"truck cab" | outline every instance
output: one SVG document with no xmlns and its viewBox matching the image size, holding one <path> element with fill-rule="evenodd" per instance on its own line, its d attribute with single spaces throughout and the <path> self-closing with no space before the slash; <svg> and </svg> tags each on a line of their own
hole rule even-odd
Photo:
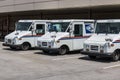
<svg viewBox="0 0 120 80">
<path fill-rule="evenodd" d="M 37 45 L 37 39 L 43 35 L 48 31 L 48 27 L 47 29 L 48 25 L 47 24 L 48 20 L 20 20 L 15 24 L 16 28 L 15 31 L 5 36 L 3 46 L 7 46 L 11 48 L 12 49 L 18 49 L 27 50 L 33 47 L 36 47 Z"/>
<path fill-rule="evenodd" d="M 118 61 L 120 57 L 120 20 L 116 20 L 114 19 L 112 20 L 100 20 L 96 21 L 96 26 L 95 33 L 89 38 L 84 42 L 84 51 L 83 49 L 82 54 L 88 55 L 91 59 L 94 59 L 99 56 L 100 57 L 111 57 L 114 61 Z"/>
<path fill-rule="evenodd" d="M 38 39 L 37 43 L 39 48 L 42 50 L 44 50 L 42 51 L 46 53 L 55 52 L 59 52 L 57 53 L 64 55 L 62 54 L 66 54 L 69 51 L 79 50 L 83 49 L 83 43 L 86 39 L 90 37 L 94 31 L 94 20 L 54 20 L 49 24 L 50 28 L 49 26 L 49 32 L 46 33 L 46 34 L 39 38 Z"/>
</svg>

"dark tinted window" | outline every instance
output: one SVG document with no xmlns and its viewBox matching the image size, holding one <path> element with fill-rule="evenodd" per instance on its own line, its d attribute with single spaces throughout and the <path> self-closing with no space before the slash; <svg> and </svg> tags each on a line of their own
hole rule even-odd
<svg viewBox="0 0 120 80">
<path fill-rule="evenodd" d="M 96 29 L 96 33 L 105 33 L 114 34 L 118 34 L 120 31 L 120 23 L 97 23 Z"/>
<path fill-rule="evenodd" d="M 50 31 L 61 32 L 65 32 L 67 29 L 69 25 L 69 22 L 62 22 L 60 23 L 51 23 L 50 26 L 49 31 L 52 32 Z"/>
<path fill-rule="evenodd" d="M 81 24 L 75 24 L 74 27 L 74 35 L 77 36 L 82 36 L 83 34 L 83 25 Z"/>
<path fill-rule="evenodd" d="M 45 24 L 37 24 L 36 27 L 36 33 L 39 34 L 44 34 L 45 32 Z"/>
<path fill-rule="evenodd" d="M 18 22 L 16 25 L 16 30 L 27 31 L 30 27 L 32 23 L 33 22 Z"/>
</svg>

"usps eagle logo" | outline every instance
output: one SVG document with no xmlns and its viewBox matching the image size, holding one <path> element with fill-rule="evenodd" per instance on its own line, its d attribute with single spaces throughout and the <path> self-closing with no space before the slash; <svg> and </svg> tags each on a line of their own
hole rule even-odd
<svg viewBox="0 0 120 80">
<path fill-rule="evenodd" d="M 94 28 L 92 24 L 85 24 L 86 32 L 87 33 L 93 33 L 94 32 Z"/>
</svg>

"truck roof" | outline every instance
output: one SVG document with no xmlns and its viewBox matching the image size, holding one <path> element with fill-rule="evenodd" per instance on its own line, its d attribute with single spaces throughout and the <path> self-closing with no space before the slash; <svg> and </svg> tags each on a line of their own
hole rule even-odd
<svg viewBox="0 0 120 80">
<path fill-rule="evenodd" d="M 51 20 L 51 22 L 75 22 L 73 21 L 78 22 L 94 22 L 94 20 L 84 19 L 61 19 L 59 20 Z"/>
<path fill-rule="evenodd" d="M 98 20 L 95 22 L 100 23 L 107 23 L 110 22 L 108 23 L 116 22 L 120 22 L 120 19 L 107 19 L 103 20 Z"/>
<path fill-rule="evenodd" d="M 17 22 L 47 22 L 51 20 L 49 20 L 20 20 Z"/>
<path fill-rule="evenodd" d="M 61 19 L 59 20 L 20 20 L 17 22 L 75 22 L 73 21 L 78 22 L 94 22 L 94 20 L 84 19 Z"/>
</svg>

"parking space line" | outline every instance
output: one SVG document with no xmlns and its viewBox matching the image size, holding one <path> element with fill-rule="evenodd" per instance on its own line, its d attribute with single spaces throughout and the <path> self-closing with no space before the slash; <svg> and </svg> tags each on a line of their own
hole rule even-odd
<svg viewBox="0 0 120 80">
<path fill-rule="evenodd" d="M 103 69 L 108 69 L 113 68 L 120 67 L 120 64 L 115 65 L 106 67 L 103 67 Z"/>
<path fill-rule="evenodd" d="M 28 52 L 24 53 L 26 52 L 19 52 L 21 53 L 17 53 L 22 55 L 27 54 L 32 54 Z"/>
<path fill-rule="evenodd" d="M 71 57 L 59 58 L 52 59 L 52 60 L 57 61 L 62 60 L 73 59 L 83 57 L 85 56 L 74 56 L 76 57 Z"/>
</svg>

